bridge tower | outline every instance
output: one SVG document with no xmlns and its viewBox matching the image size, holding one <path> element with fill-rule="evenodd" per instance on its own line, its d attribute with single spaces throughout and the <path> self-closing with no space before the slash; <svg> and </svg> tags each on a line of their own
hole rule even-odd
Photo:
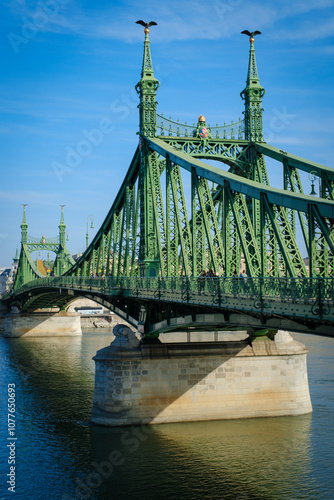
<svg viewBox="0 0 334 500">
<path fill-rule="evenodd" d="M 75 296 L 83 295 L 111 308 L 133 326 L 138 334 L 122 326 L 112 344 L 97 353 L 93 421 L 105 425 L 117 425 L 277 415 L 303 414 L 312 411 L 308 390 L 305 347 L 294 341 L 284 329 L 330 334 L 333 326 L 333 277 L 334 247 L 334 170 L 288 153 L 264 142 L 262 127 L 262 100 L 265 90 L 260 84 L 255 58 L 254 41 L 251 36 L 246 86 L 240 94 L 245 103 L 244 119 L 230 125 L 212 127 L 201 114 L 197 125 L 182 124 L 157 114 L 156 94 L 160 84 L 154 75 L 147 27 L 146 25 L 141 78 L 136 87 L 139 97 L 139 143 L 119 191 L 98 233 L 81 257 L 63 274 L 63 268 L 68 264 L 65 246 L 65 225 L 62 209 L 57 242 L 57 273 L 64 275 L 36 281 L 7 295 L 4 300 L 11 307 L 15 306 L 28 315 L 41 309 L 60 308 L 56 323 Z M 320 177 L 323 185 L 322 198 L 304 194 L 298 170 Z M 283 168 L 284 189 L 270 186 L 264 156 L 278 161 Z M 21 255 L 25 258 L 33 278 L 37 276 L 28 265 L 33 242 L 28 235 L 24 208 Z M 310 263 L 310 279 L 296 239 L 296 223 L 299 219 Z M 12 311 L 7 331 L 14 336 L 30 333 L 16 325 Z M 248 275 L 241 278 L 233 275 L 240 270 L 241 256 Z M 202 161 L 214 159 L 225 164 L 226 168 L 212 166 Z M 212 270 L 217 274 L 198 279 L 201 269 Z M 319 268 L 322 277 L 313 279 Z M 55 334 L 53 323 L 48 332 Z"/>
<path fill-rule="evenodd" d="M 61 205 L 61 217 L 59 226 L 59 246 L 57 250 L 57 256 L 54 265 L 53 270 L 53 274 L 59 276 L 65 272 L 73 265 L 74 261 L 69 252 L 66 246 L 66 225 L 65 225 L 63 209 L 64 205 Z"/>
<path fill-rule="evenodd" d="M 254 45 L 254 38 L 250 36 L 250 42 L 249 59 L 246 86 L 240 95 L 245 102 L 245 109 L 244 113 L 245 121 L 245 140 L 257 142 L 264 142 L 262 124 L 262 98 L 265 94 L 265 89 L 260 84 L 257 68 Z"/>
<path fill-rule="evenodd" d="M 21 226 L 21 245 L 23 245 L 27 244 L 27 240 L 28 236 L 27 235 L 28 225 L 26 219 L 26 204 L 24 204 L 23 207 L 23 214 Z"/>
<path fill-rule="evenodd" d="M 143 137 L 156 137 L 156 107 L 157 109 L 156 92 L 161 84 L 154 76 L 150 47 L 149 36 L 149 30 L 146 26 L 145 33 L 144 49 L 141 78 L 136 87 L 140 100 L 139 107 L 139 129 L 141 154 L 140 163 L 139 182 L 140 204 L 140 232 L 139 255 L 139 270 L 141 276 L 158 276 L 160 271 L 159 242 L 156 236 L 156 230 L 155 215 L 157 208 L 156 202 L 162 200 L 158 173 L 159 165 L 157 158 L 157 152 L 149 151 Z"/>
<path fill-rule="evenodd" d="M 244 117 L 244 139 L 247 141 L 260 143 L 264 142 L 262 118 L 263 109 L 262 106 L 262 99 L 265 94 L 265 89 L 261 86 L 257 67 L 254 44 L 254 37 L 251 35 L 249 39 L 250 45 L 246 86 L 240 94 L 241 98 L 244 100 L 245 110 L 243 111 Z M 253 198 L 247 200 L 247 204 L 250 215 L 252 219 L 252 225 L 257 246 L 261 251 L 261 275 L 264 276 L 266 272 L 266 252 L 262 243 L 264 227 L 263 208 L 261 201 Z M 256 153 L 251 147 L 247 155 L 248 165 L 247 174 L 250 179 L 264 184 L 269 185 L 269 178 L 264 155 Z M 268 239 L 268 245 L 271 249 L 272 261 L 275 265 L 272 265 L 273 272 L 277 275 L 279 271 L 278 266 L 279 257 L 273 232 Z M 246 272 L 250 272 L 249 268 Z"/>
<path fill-rule="evenodd" d="M 61 208 L 61 217 L 59 227 L 59 236 L 47 239 L 43 234 L 41 238 L 32 237 L 28 235 L 28 226 L 26 216 L 26 206 L 24 203 L 23 208 L 23 214 L 21 226 L 21 249 L 18 264 L 18 268 L 13 287 L 16 289 L 28 282 L 37 278 L 43 278 L 44 276 L 37 267 L 32 257 L 31 252 L 45 250 L 54 252 L 56 256 L 52 271 L 52 275 L 60 275 L 67 271 L 74 263 L 74 260 L 71 255 L 66 246 L 66 227 L 64 219 L 63 209 L 64 205 Z"/>
</svg>

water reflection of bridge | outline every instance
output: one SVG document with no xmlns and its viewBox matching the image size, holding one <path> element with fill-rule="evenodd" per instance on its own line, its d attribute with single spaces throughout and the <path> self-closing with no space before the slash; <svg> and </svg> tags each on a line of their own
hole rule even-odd
<svg viewBox="0 0 334 500">
<path fill-rule="evenodd" d="M 334 170 L 264 143 L 262 124 L 262 99 L 266 91 L 260 84 L 255 56 L 254 40 L 251 36 L 246 86 L 241 93 L 245 105 L 244 119 L 229 125 L 211 127 L 202 114 L 193 127 L 157 115 L 157 91 L 160 85 L 154 76 L 147 28 L 146 27 L 141 78 L 136 87 L 139 97 L 139 142 L 119 191 L 102 225 L 88 248 L 76 262 L 72 263 L 65 245 L 65 225 L 62 211 L 57 242 L 56 276 L 42 278 L 30 255 L 25 214 L 22 223 L 22 246 L 14 290 L 3 298 L 4 303 L 13 308 L 12 324 L 26 322 L 40 310 L 59 311 L 58 318 L 64 322 L 67 306 L 78 296 L 88 297 L 112 309 L 137 328 L 142 335 L 141 341 L 130 331 L 118 337 L 111 347 L 100 351 L 96 358 L 95 422 L 107 425 L 217 418 L 302 414 L 312 411 L 308 390 L 305 347 L 294 342 L 287 332 L 277 330 L 303 331 L 323 335 L 333 335 L 334 219 Z M 160 347 L 158 337 L 161 332 L 189 331 L 193 328 L 206 330 L 245 329 L 251 338 L 235 347 L 235 356 L 230 357 L 231 345 L 227 342 L 223 345 L 198 345 L 196 353 L 189 354 L 189 345 Z M 319 180 L 318 196 L 308 194 L 310 186 L 305 185 L 306 175 Z M 271 184 L 265 158 L 276 159 L 275 180 Z M 210 159 L 225 164 L 226 170 L 207 164 Z M 212 278 L 199 279 L 203 270 L 212 270 Z M 277 188 L 277 172 L 280 168 L 282 175 L 281 188 Z M 243 265 L 247 278 L 235 278 Z M 197 371 L 206 374 L 196 385 Z M 302 254 L 305 250 L 309 263 L 307 268 Z M 230 383 L 221 383 L 232 374 Z"/>
</svg>

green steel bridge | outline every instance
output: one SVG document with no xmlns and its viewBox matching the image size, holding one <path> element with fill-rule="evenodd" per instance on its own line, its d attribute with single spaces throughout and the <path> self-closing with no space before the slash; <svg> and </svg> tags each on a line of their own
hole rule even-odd
<svg viewBox="0 0 334 500">
<path fill-rule="evenodd" d="M 157 336 L 159 332 L 193 328 L 234 329 L 284 329 L 329 335 L 334 332 L 334 169 L 303 159 L 264 142 L 262 122 L 262 99 L 266 91 L 260 84 L 255 55 L 254 40 L 251 36 L 246 86 L 240 94 L 245 106 L 243 119 L 224 126 L 210 126 L 202 114 L 193 126 L 168 119 L 157 112 L 157 91 L 160 85 L 154 75 L 148 31 L 146 27 L 141 78 L 136 86 L 139 97 L 139 143 L 119 191 L 100 229 L 83 255 L 75 263 L 65 245 L 65 225 L 62 211 L 59 238 L 54 241 L 35 241 L 38 248 L 49 248 L 57 253 L 53 276 L 43 277 L 31 257 L 34 241 L 28 237 L 25 210 L 22 225 L 22 243 L 18 270 L 13 290 L 3 297 L 3 302 L 22 311 L 32 311 L 42 308 L 65 308 L 78 296 L 90 297 L 109 307 L 133 324 L 148 337 Z M 282 173 L 282 190 L 270 185 L 266 157 L 275 160 Z M 311 195 L 304 193 L 305 177 L 313 181 Z M 203 270 L 213 270 L 213 277 L 200 277 Z M 318 196 L 314 191 L 314 181 L 320 182 Z M 240 271 L 245 271 L 246 277 L 238 278 Z M 214 159 L 218 166 L 211 166 Z"/>
</svg>

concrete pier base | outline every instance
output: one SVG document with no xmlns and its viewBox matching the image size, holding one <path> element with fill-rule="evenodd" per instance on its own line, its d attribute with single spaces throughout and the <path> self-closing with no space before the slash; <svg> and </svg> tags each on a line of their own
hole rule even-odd
<svg viewBox="0 0 334 500">
<path fill-rule="evenodd" d="M 91 419 L 93 423 L 109 426 L 131 425 L 241 418 L 296 415 L 312 412 L 308 383 L 306 360 L 307 350 L 303 344 L 294 341 L 288 332 L 279 331 L 273 340 L 255 340 L 251 346 L 248 340 L 213 342 L 164 343 L 141 346 L 134 333 L 128 330 L 117 336 L 110 346 L 98 351 L 95 357 L 96 371 L 94 399 Z"/>
<path fill-rule="evenodd" d="M 44 312 L 22 313 L 10 313 L 5 316 L 5 328 L 4 337 L 14 337 L 31 336 L 35 337 L 56 336 L 73 336 L 82 334 L 80 318 L 79 314 L 75 313 L 69 313 L 65 311 L 61 311 L 56 313 Z"/>
</svg>

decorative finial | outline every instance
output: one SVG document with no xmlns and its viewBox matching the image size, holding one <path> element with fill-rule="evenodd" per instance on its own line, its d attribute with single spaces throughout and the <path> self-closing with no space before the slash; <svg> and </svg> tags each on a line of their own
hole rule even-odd
<svg viewBox="0 0 334 500">
<path fill-rule="evenodd" d="M 245 34 L 251 38 L 249 40 L 251 44 L 252 43 L 254 42 L 254 36 L 257 35 L 261 34 L 261 32 L 257 30 L 252 32 L 250 32 L 249 30 L 245 30 L 240 33 Z"/>
<path fill-rule="evenodd" d="M 67 205 L 59 205 L 61 208 L 61 213 L 60 224 L 59 228 L 61 229 L 62 227 L 66 227 L 65 224 L 64 217 L 63 208 Z"/>
<path fill-rule="evenodd" d="M 149 32 L 149 27 L 155 25 L 157 25 L 157 23 L 153 21 L 149 22 L 150 23 L 146 23 L 142 20 L 140 20 L 135 23 L 138 24 L 139 24 L 145 27 L 144 31 L 147 35 Z"/>
</svg>

